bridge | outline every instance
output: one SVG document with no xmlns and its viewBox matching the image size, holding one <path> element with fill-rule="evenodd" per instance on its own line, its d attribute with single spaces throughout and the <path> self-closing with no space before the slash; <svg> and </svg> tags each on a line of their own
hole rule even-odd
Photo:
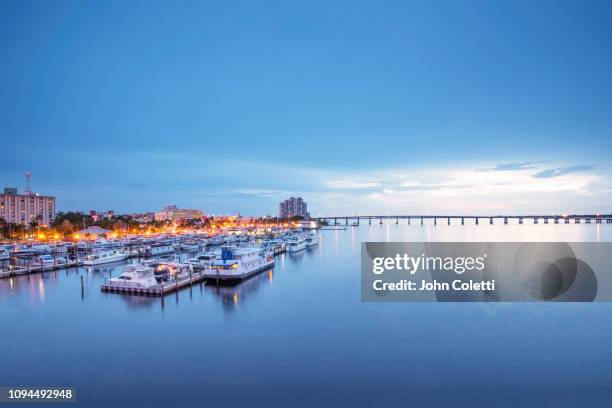
<svg viewBox="0 0 612 408">
<path fill-rule="evenodd" d="M 568 224 L 572 223 L 579 224 L 581 223 L 612 224 L 612 214 L 553 215 L 453 215 L 431 215 L 362 215 L 340 216 L 318 217 L 313 219 L 323 225 L 344 226 L 359 226 L 361 222 L 367 221 L 369 226 L 374 222 L 382 225 L 384 220 L 393 222 L 399 225 L 400 220 L 407 222 L 408 226 L 415 222 L 424 225 L 425 221 L 433 221 L 433 225 L 440 223 L 445 223 L 451 226 L 451 221 L 458 222 L 463 226 L 467 221 L 479 226 L 481 221 L 487 222 L 491 224 L 503 222 L 503 224 L 508 224 L 510 220 L 518 220 L 518 224 L 522 224 L 526 221 L 535 224 L 543 223 L 547 224 L 550 222 L 557 224 L 561 223 Z"/>
</svg>

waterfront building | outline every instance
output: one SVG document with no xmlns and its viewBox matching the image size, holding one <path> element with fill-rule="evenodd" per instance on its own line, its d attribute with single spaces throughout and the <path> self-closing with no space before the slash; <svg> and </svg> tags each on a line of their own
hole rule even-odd
<svg viewBox="0 0 612 408">
<path fill-rule="evenodd" d="M 6 187 L 0 197 L 0 217 L 9 223 L 28 225 L 30 222 L 35 221 L 42 225 L 49 225 L 52 221 L 55 215 L 55 197 L 51 196 L 44 196 L 37 193 L 19 194 L 16 188 L 12 188 Z"/>
<path fill-rule="evenodd" d="M 167 206 L 160 212 L 155 213 L 155 221 L 167 221 L 178 222 L 188 220 L 198 220 L 203 219 L 205 215 L 202 210 L 192 209 L 181 209 L 174 205 Z"/>
<path fill-rule="evenodd" d="M 279 218 L 284 219 L 296 217 L 302 217 L 307 219 L 309 218 L 309 214 L 307 210 L 307 203 L 300 197 L 291 197 L 284 201 L 279 204 Z"/>
</svg>

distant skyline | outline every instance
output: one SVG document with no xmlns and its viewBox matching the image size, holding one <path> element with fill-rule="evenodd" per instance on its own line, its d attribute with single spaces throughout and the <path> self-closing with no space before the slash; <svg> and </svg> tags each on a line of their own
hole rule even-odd
<svg viewBox="0 0 612 408">
<path fill-rule="evenodd" d="M 24 171 L 32 170 L 32 190 L 57 197 L 57 210 L 114 210 L 118 212 L 158 211 L 166 204 L 203 209 L 208 213 L 277 214 L 279 202 L 293 195 L 305 198 L 312 216 L 357 213 L 434 213 L 612 212 L 610 141 L 612 134 L 612 2 L 516 1 L 365 2 L 347 1 L 294 3 L 288 2 L 105 2 L 1 2 L 0 133 L 3 148 L 0 163 L 0 186 L 24 188 Z"/>
</svg>

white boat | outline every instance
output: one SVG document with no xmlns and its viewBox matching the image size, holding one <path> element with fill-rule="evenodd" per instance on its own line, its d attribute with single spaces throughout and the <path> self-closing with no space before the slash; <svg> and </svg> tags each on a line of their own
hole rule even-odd
<svg viewBox="0 0 612 408">
<path fill-rule="evenodd" d="M 289 239 L 287 242 L 286 249 L 287 247 L 287 252 L 293 253 L 301 251 L 305 249 L 306 247 L 306 241 L 300 234 Z"/>
<path fill-rule="evenodd" d="M 32 255 L 49 253 L 51 250 L 51 246 L 44 244 L 32 244 L 28 245 L 20 246 L 15 249 L 14 253 L 18 255 Z"/>
<path fill-rule="evenodd" d="M 147 256 L 156 256 L 168 254 L 176 252 L 176 250 L 173 245 L 168 243 L 163 243 L 165 244 L 155 244 L 148 247 L 147 247 L 145 252 Z"/>
<path fill-rule="evenodd" d="M 209 244 L 212 246 L 222 245 L 224 241 L 223 237 L 221 236 L 215 236 L 211 238 L 210 237 Z"/>
<path fill-rule="evenodd" d="M 175 244 L 176 251 L 177 250 L 191 252 L 199 251 L 200 247 L 200 246 L 197 242 L 193 241 L 186 241 L 179 243 Z"/>
<path fill-rule="evenodd" d="M 11 259 L 10 258 L 10 254 L 9 250 L 5 249 L 0 249 L 0 261 L 7 260 Z"/>
<path fill-rule="evenodd" d="M 308 247 L 313 247 L 319 244 L 319 238 L 315 231 L 311 231 L 305 239 L 307 248 Z"/>
<path fill-rule="evenodd" d="M 65 260 L 62 258 L 55 258 L 51 255 L 43 255 L 33 258 L 31 262 L 32 266 L 45 268 L 63 265 L 65 264 Z"/>
<path fill-rule="evenodd" d="M 56 243 L 58 244 L 53 244 L 51 247 L 51 253 L 54 254 L 63 254 L 67 253 L 69 244 L 65 243 Z"/>
<path fill-rule="evenodd" d="M 206 253 L 196 257 L 188 259 L 187 263 L 191 265 L 195 268 L 205 268 L 211 265 L 211 263 L 218 257 L 213 253 Z"/>
<path fill-rule="evenodd" d="M 110 278 L 109 281 L 109 286 L 114 287 L 141 288 L 150 288 L 156 286 L 158 283 L 155 277 L 154 267 L 138 264 L 136 265 L 130 265 L 125 267 L 122 273 L 118 277 Z"/>
<path fill-rule="evenodd" d="M 147 289 L 159 286 L 161 284 L 171 284 L 177 280 L 185 279 L 189 277 L 190 269 L 189 265 L 169 262 L 149 261 L 144 261 L 140 264 L 130 265 L 126 266 L 118 277 L 110 278 L 108 286 L 112 288 L 134 288 Z"/>
<path fill-rule="evenodd" d="M 213 261 L 210 266 L 203 271 L 204 277 L 211 279 L 228 280 L 238 280 L 246 278 L 256 273 L 268 269 L 274 265 L 274 258 L 272 252 L 266 251 L 258 247 L 240 248 L 224 247 L 222 249 L 221 258 Z"/>
<path fill-rule="evenodd" d="M 158 283 L 171 283 L 177 280 L 188 278 L 190 273 L 192 270 L 192 266 L 188 264 L 182 263 L 170 262 L 154 260 L 144 260 L 142 265 L 154 268 L 154 277 Z"/>
<path fill-rule="evenodd" d="M 92 254 L 86 256 L 83 263 L 84 265 L 89 266 L 108 263 L 121 261 L 125 260 L 128 256 L 127 254 L 119 251 L 112 250 L 110 251 L 99 251 Z"/>
</svg>

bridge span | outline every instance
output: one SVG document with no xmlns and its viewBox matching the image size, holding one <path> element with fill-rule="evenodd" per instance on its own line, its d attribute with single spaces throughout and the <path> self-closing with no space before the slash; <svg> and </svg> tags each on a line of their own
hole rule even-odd
<svg viewBox="0 0 612 408">
<path fill-rule="evenodd" d="M 408 226 L 415 222 L 424 225 L 425 221 L 433 221 L 433 225 L 440 223 L 445 223 L 451 226 L 451 220 L 458 222 L 462 225 L 468 222 L 478 225 L 483 221 L 493 225 L 496 221 L 499 223 L 508 224 L 510 220 L 518 220 L 518 224 L 522 224 L 527 221 L 536 224 L 542 223 L 567 224 L 573 223 L 577 224 L 584 223 L 588 224 L 592 223 L 599 224 L 612 224 L 612 214 L 539 215 L 535 214 L 532 215 L 362 215 L 340 216 L 317 217 L 312 219 L 323 225 L 344 226 L 359 226 L 361 222 L 367 222 L 369 226 L 373 223 L 384 224 L 383 220 L 393 222 L 398 225 L 401 220 L 407 222 Z"/>
</svg>

